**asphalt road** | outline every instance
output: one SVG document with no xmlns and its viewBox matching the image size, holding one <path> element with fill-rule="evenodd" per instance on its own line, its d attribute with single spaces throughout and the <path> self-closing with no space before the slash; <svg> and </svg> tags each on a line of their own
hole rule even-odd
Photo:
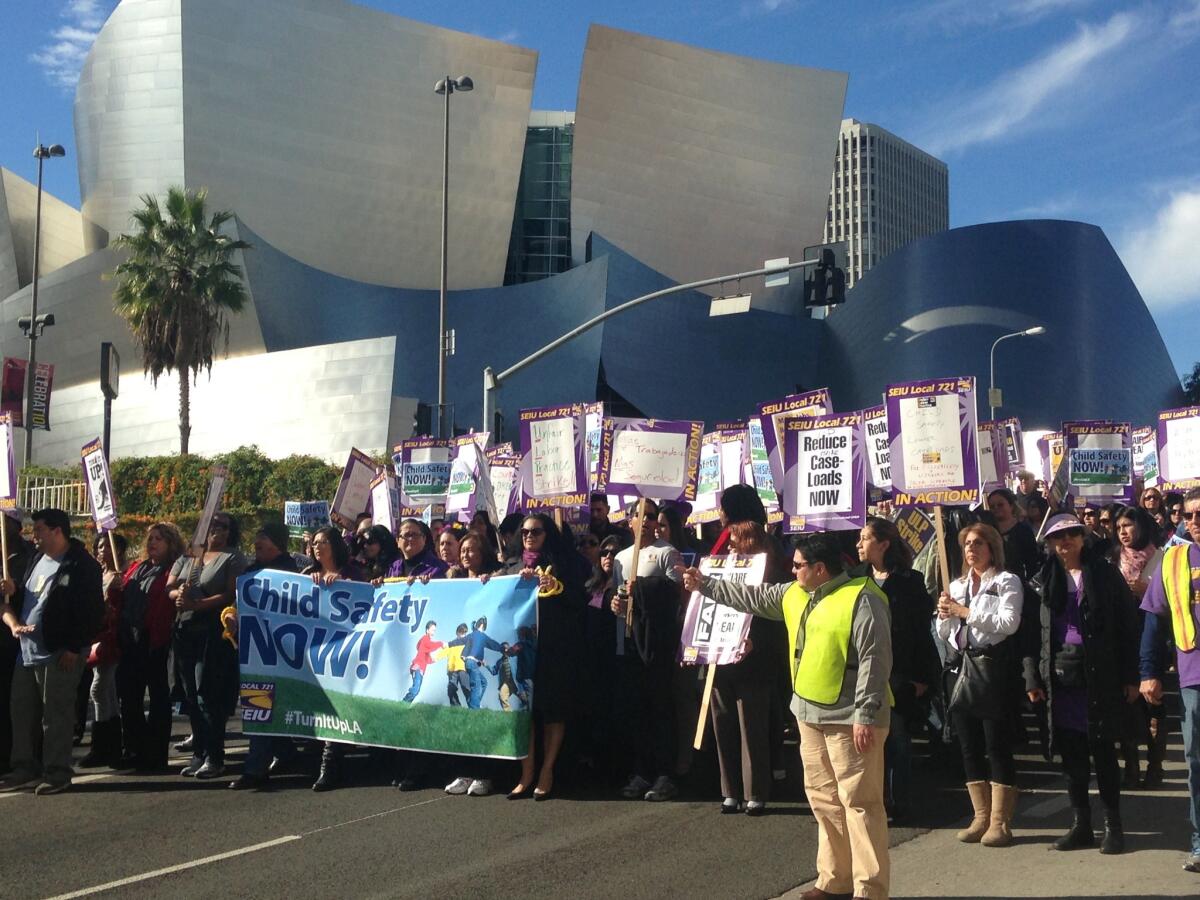
<svg viewBox="0 0 1200 900">
<path fill-rule="evenodd" d="M 560 775 L 561 795 L 545 803 L 507 801 L 502 793 L 486 798 L 447 795 L 439 788 L 403 793 L 387 785 L 390 772 L 365 756 L 349 760 L 346 787 L 319 796 L 310 790 L 311 775 L 276 778 L 269 793 L 230 792 L 227 778 L 205 783 L 170 775 L 149 777 L 95 770 L 78 778 L 72 790 L 59 796 L 1 795 L 0 898 L 31 898 L 101 895 L 127 897 L 384 897 L 555 898 L 776 897 L 814 876 L 816 830 L 799 791 L 799 774 L 794 768 L 766 817 L 718 816 L 719 794 L 710 757 L 702 758 L 681 800 L 659 804 L 615 799 L 612 790 L 571 783 L 571 771 Z M 916 826 L 944 825 L 966 812 L 953 768 L 918 762 Z M 893 844 L 913 838 L 920 828 L 893 828 Z M 231 742 L 231 769 L 236 773 L 244 742 Z"/>
</svg>

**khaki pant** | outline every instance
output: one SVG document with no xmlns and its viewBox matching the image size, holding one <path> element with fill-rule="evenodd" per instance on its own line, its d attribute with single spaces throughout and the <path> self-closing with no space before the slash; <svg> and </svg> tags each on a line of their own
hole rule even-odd
<svg viewBox="0 0 1200 900">
<path fill-rule="evenodd" d="M 74 727 L 76 722 L 75 703 L 78 684 L 86 665 L 86 656 L 81 653 L 68 671 L 60 670 L 57 658 L 48 664 L 27 667 L 18 662 L 14 670 L 11 700 L 13 739 L 11 764 L 14 772 L 24 775 L 40 775 L 49 783 L 70 783 L 72 776 L 72 747 Z M 36 759 L 37 733 L 41 731 L 41 759 Z"/>
<path fill-rule="evenodd" d="M 851 725 L 819 725 L 800 722 L 800 748 L 807 797 L 818 826 L 817 887 L 831 893 L 851 893 L 856 897 L 885 900 L 889 894 L 888 828 L 884 802 L 884 744 L 887 728 L 874 728 L 875 738 L 870 749 L 863 755 L 854 748 Z"/>
</svg>

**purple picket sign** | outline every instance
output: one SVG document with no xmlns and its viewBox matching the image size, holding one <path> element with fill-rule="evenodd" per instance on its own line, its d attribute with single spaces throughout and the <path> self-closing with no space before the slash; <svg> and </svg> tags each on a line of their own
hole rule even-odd
<svg viewBox="0 0 1200 900">
<path fill-rule="evenodd" d="M 862 434 L 864 450 L 868 462 L 867 471 L 867 485 L 885 493 L 890 492 L 892 484 L 891 473 L 890 446 L 888 440 L 886 410 L 884 405 L 864 409 L 862 413 L 863 419 Z"/>
<path fill-rule="evenodd" d="M 897 505 L 959 505 L 976 503 L 981 499 L 975 385 L 974 377 L 954 377 L 888 385 L 884 391 L 891 456 L 892 493 Z"/>
<path fill-rule="evenodd" d="M 806 393 L 789 395 L 779 400 L 758 404 L 758 414 L 762 425 L 763 439 L 768 456 L 773 480 L 777 490 L 783 482 L 785 465 L 782 448 L 785 422 L 792 417 L 823 415 L 833 411 L 828 388 L 820 388 Z"/>
<path fill-rule="evenodd" d="M 784 456 L 785 464 L 783 507 L 786 514 L 784 529 L 788 533 L 849 530 L 864 527 L 866 519 L 866 463 L 862 438 L 862 412 L 854 412 L 812 417 L 796 417 L 788 419 L 785 426 Z"/>
<path fill-rule="evenodd" d="M 1063 423 L 1064 461 L 1068 468 L 1068 486 L 1078 505 L 1117 503 L 1132 505 L 1134 501 L 1132 425 L 1128 422 L 1120 423 L 1103 420 L 1083 420 Z M 1114 456 L 1112 461 L 1100 464 L 1084 456 Z M 1110 483 L 1116 479 L 1122 480 L 1122 484 Z M 1086 471 L 1101 468 L 1106 471 Z"/>
<path fill-rule="evenodd" d="M 696 496 L 703 422 L 684 420 L 664 420 L 606 417 L 601 437 L 600 458 L 595 490 L 610 494 L 631 494 L 652 499 L 693 502 Z"/>
<path fill-rule="evenodd" d="M 685 665 L 724 665 L 739 662 L 743 657 L 752 617 L 717 603 L 695 591 L 691 596 L 685 615 L 677 659 Z M 746 585 L 759 585 L 763 582 L 766 566 L 766 554 L 747 556 L 731 554 L 725 556 L 705 557 L 699 563 L 700 571 L 710 578 L 735 580 Z"/>
<path fill-rule="evenodd" d="M 523 494 L 533 498 L 544 498 L 567 494 L 586 494 L 589 490 L 589 478 L 584 404 L 566 404 L 559 406 L 521 410 L 519 423 L 522 452 L 521 478 Z"/>
<path fill-rule="evenodd" d="M 330 520 L 342 528 L 353 528 L 357 516 L 368 509 L 370 498 L 370 486 L 376 475 L 378 467 L 369 456 L 356 448 L 352 448 L 330 507 Z"/>
<path fill-rule="evenodd" d="M 1020 420 L 1016 417 L 1010 417 L 999 421 L 1001 442 L 1003 447 L 1007 474 L 1015 475 L 1024 465 L 1024 453 L 1022 432 Z"/>
<path fill-rule="evenodd" d="M 498 524 L 508 515 L 522 510 L 522 495 L 520 487 L 520 475 L 521 457 L 514 454 L 489 455 L 488 464 L 488 480 L 489 496 L 487 500 L 489 515 L 493 517 L 494 524 Z"/>
<path fill-rule="evenodd" d="M 981 489 L 986 494 L 1005 485 L 1006 463 L 1003 457 L 1003 447 L 999 435 L 1000 431 L 998 421 L 980 422 L 977 431 L 979 454 Z"/>
<path fill-rule="evenodd" d="M 430 437 L 419 437 L 402 441 L 393 454 L 393 463 L 400 486 L 401 505 L 422 509 L 437 505 L 445 505 L 450 482 L 451 468 L 451 441 Z"/>
<path fill-rule="evenodd" d="M 114 530 L 118 523 L 115 500 L 108 463 L 105 457 L 101 440 L 96 438 L 83 446 L 81 452 L 81 463 L 98 534 Z"/>
<path fill-rule="evenodd" d="M 1160 481 L 1176 485 L 1200 479 L 1200 405 L 1161 411 L 1158 416 L 1156 431 L 1158 474 Z"/>
</svg>

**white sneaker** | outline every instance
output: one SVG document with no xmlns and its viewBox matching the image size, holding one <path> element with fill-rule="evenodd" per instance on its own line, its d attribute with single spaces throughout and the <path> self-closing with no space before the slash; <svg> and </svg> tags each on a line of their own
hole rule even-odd
<svg viewBox="0 0 1200 900">
<path fill-rule="evenodd" d="M 678 789 L 672 780 L 667 776 L 664 775 L 657 778 L 652 788 L 644 794 L 644 799 L 653 802 L 660 802 L 673 799 L 678 794 Z"/>
<path fill-rule="evenodd" d="M 471 781 L 469 788 L 467 790 L 467 795 L 480 797 L 492 794 L 492 782 L 488 779 L 476 779 Z"/>
<path fill-rule="evenodd" d="M 452 795 L 461 795 L 466 794 L 472 785 L 472 779 L 464 777 L 458 777 L 444 788 L 445 792 Z"/>
<path fill-rule="evenodd" d="M 638 775 L 634 775 L 625 787 L 621 791 L 622 796 L 628 799 L 636 799 L 642 797 L 651 786 L 647 780 Z"/>
</svg>

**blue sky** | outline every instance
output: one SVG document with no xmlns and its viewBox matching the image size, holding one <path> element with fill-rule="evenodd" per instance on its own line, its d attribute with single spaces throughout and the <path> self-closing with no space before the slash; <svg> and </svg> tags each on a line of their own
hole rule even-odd
<svg viewBox="0 0 1200 900">
<path fill-rule="evenodd" d="M 850 72 L 845 115 L 880 124 L 946 160 L 950 168 L 952 227 L 1015 218 L 1066 218 L 1099 224 L 1117 248 L 1155 316 L 1177 369 L 1187 371 L 1200 359 L 1200 92 L 1200 0 L 1146 0 L 1134 3 L 1097 0 L 843 0 L 823 3 L 800 0 L 612 0 L 588 5 L 574 0 L 460 0 L 453 4 L 414 0 L 370 0 L 367 5 L 427 22 L 519 44 L 540 51 L 534 106 L 549 109 L 572 109 L 587 29 L 591 21 L 727 52 Z M 0 165 L 33 180 L 35 135 L 67 146 L 68 158 L 47 163 L 46 189 L 72 203 L 79 203 L 72 120 L 73 87 L 79 64 L 116 0 L 6 0 L 0 50 L 5 76 L 0 83 Z"/>
</svg>

